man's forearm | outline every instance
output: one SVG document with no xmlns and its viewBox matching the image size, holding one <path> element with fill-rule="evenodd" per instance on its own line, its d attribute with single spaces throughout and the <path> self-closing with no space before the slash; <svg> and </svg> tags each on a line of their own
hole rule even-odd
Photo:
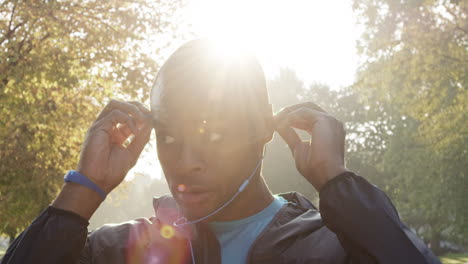
<svg viewBox="0 0 468 264">
<path fill-rule="evenodd" d="M 85 244 L 87 236 L 87 221 L 73 212 L 66 211 L 49 206 L 46 210 L 43 211 L 22 234 L 15 239 L 8 249 L 1 262 L 2 264 L 31 263 L 75 263 L 79 256 Z"/>
<path fill-rule="evenodd" d="M 340 175 L 324 186 L 320 193 L 320 210 L 325 224 L 339 237 L 343 247 L 355 262 L 360 263 L 436 263 L 440 264 L 440 262 L 418 237 L 407 228 L 401 221 L 393 205 L 384 192 L 360 177 L 349 171 Z"/>
<path fill-rule="evenodd" d="M 65 183 L 60 193 L 51 206 L 41 213 L 33 222 L 11 245 L 8 249 L 1 263 L 73 263 L 78 258 L 85 243 L 87 235 L 87 228 L 89 219 L 97 209 L 102 201 L 102 199 L 97 193 L 90 189 L 75 183 Z"/>
<path fill-rule="evenodd" d="M 71 182 L 64 185 L 59 195 L 52 204 L 53 207 L 72 212 L 79 215 L 86 220 L 89 220 L 94 213 L 102 202 L 102 198 L 94 191 L 84 186 Z"/>
</svg>

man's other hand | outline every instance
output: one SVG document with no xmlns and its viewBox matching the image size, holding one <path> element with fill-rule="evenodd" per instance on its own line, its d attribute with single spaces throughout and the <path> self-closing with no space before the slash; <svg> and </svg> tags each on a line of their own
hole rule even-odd
<svg viewBox="0 0 468 264">
<path fill-rule="evenodd" d="M 344 163 L 344 154 L 345 132 L 343 124 L 320 107 L 312 102 L 308 102 L 290 106 L 283 109 L 275 116 L 276 129 L 291 149 L 298 171 L 319 191 L 329 180 L 346 171 Z M 294 128 L 307 131 L 311 137 L 306 141 L 301 140 Z"/>
</svg>

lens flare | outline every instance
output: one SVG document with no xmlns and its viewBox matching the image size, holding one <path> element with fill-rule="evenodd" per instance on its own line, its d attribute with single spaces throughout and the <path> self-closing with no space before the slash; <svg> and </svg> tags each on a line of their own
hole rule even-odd
<svg viewBox="0 0 468 264">
<path fill-rule="evenodd" d="M 166 239 L 170 239 L 174 236 L 175 232 L 173 227 L 169 225 L 163 225 L 160 231 L 161 236 Z"/>
<path fill-rule="evenodd" d="M 180 192 L 184 192 L 186 190 L 186 186 L 184 184 L 180 184 L 177 186 L 177 190 Z"/>
</svg>

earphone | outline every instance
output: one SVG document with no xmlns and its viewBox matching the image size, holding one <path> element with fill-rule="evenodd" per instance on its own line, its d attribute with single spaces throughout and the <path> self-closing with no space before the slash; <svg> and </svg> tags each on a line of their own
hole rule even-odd
<svg viewBox="0 0 468 264">
<path fill-rule="evenodd" d="M 247 186 L 257 171 L 264 157 L 263 154 L 262 156 L 259 160 L 255 168 L 252 172 L 250 176 L 241 184 L 236 193 L 232 196 L 230 200 L 229 200 L 217 209 L 212 212 L 209 214 L 203 217 L 193 221 L 187 221 L 187 219 L 183 216 L 174 221 L 172 225 L 175 227 L 183 227 L 183 226 L 195 224 L 204 220 L 214 215 L 219 212 L 231 203 Z M 192 261 L 192 263 L 196 263 L 192 244 L 191 239 L 188 239 Z"/>
<path fill-rule="evenodd" d="M 195 224 L 204 220 L 214 215 L 223 209 L 231 203 L 247 186 L 257 171 L 264 157 L 263 155 L 258 162 L 255 168 L 252 172 L 250 176 L 241 184 L 236 193 L 232 196 L 230 200 L 229 200 L 221 206 L 209 214 L 203 217 L 193 221 L 187 221 L 186 217 L 181 217 L 177 219 L 177 220 L 173 222 L 173 226 L 178 227 Z"/>
<path fill-rule="evenodd" d="M 186 217 L 182 216 L 180 217 L 172 223 L 172 226 L 177 227 L 182 227 L 195 224 L 207 219 L 218 213 L 225 208 L 234 201 L 239 194 L 244 191 L 258 170 L 263 160 L 264 156 L 263 154 L 259 159 L 255 168 L 247 179 L 244 180 L 237 190 L 237 192 L 226 202 L 218 208 L 207 215 L 198 219 L 192 221 L 188 221 Z M 163 79 L 164 75 L 159 73 L 162 73 L 164 69 L 172 66 L 165 66 L 168 64 L 165 63 L 160 70 L 156 78 L 152 87 L 151 92 L 150 100 L 151 104 L 151 111 L 158 113 L 161 107 L 161 103 L 163 95 L 163 88 L 167 81 L 167 76 Z M 262 116 L 265 114 L 265 118 L 267 122 L 267 129 L 274 129 L 274 125 L 272 111 L 273 107 L 270 103 L 266 109 L 260 107 L 257 112 Z M 192 263 L 195 263 L 195 258 L 192 245 L 191 239 L 187 238 L 190 248 L 192 260 Z M 265 98 L 253 98 L 256 99 L 261 99 L 258 101 L 264 102 Z M 266 93 L 266 102 L 268 102 L 268 96 Z M 254 105 L 263 105 L 258 103 Z M 262 113 L 264 109 L 266 112 Z M 155 118 L 159 118 L 156 115 Z M 263 75 L 263 72 L 260 73 Z"/>
</svg>

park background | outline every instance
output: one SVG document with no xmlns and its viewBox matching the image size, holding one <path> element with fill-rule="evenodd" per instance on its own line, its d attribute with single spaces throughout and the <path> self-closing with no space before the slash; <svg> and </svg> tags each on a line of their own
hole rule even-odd
<svg viewBox="0 0 468 264">
<path fill-rule="evenodd" d="M 439 255 L 449 254 L 444 263 L 468 263 L 468 204 L 467 200 L 468 144 L 467 86 L 468 82 L 468 0 L 334 0 L 330 1 L 198 0 L 89 0 L 85 1 L 71 0 L 16 1 L 0 0 L 0 256 L 8 245 L 55 197 L 63 182 L 63 176 L 68 170 L 76 168 L 79 153 L 86 131 L 102 107 L 111 99 L 136 100 L 149 104 L 149 91 L 158 69 L 171 52 L 186 41 L 200 37 L 209 37 L 221 41 L 226 48 L 226 53 L 238 47 L 250 49 L 258 56 L 266 73 L 270 99 L 276 111 L 288 105 L 304 101 L 314 101 L 345 122 L 347 131 L 347 167 L 376 184 L 390 196 L 403 220 Z M 90 230 L 106 223 L 119 222 L 152 215 L 152 197 L 169 193 L 156 156 L 154 134 L 136 166 L 130 171 L 126 179 L 105 201 L 90 221 Z M 263 174 L 273 192 L 299 191 L 318 205 L 318 196 L 312 186 L 297 173 L 287 144 L 276 135 L 268 145 Z"/>
</svg>

